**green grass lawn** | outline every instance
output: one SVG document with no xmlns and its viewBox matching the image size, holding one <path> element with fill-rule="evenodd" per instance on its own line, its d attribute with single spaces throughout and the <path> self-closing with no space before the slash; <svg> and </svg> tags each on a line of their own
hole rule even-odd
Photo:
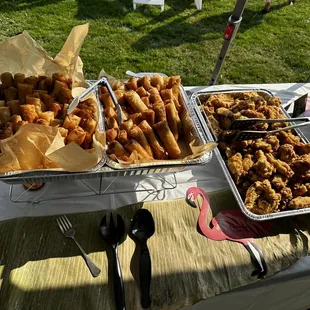
<svg viewBox="0 0 310 310">
<path fill-rule="evenodd" d="M 206 85 L 209 81 L 223 43 L 223 34 L 228 18 L 231 14 L 236 0 L 203 0 L 203 11 L 197 11 L 193 0 L 166 0 L 165 11 L 161 12 L 159 7 L 139 5 L 137 11 L 133 11 L 131 0 L 27 0 L 0 1 L 0 41 L 26 30 L 54 57 L 61 48 L 72 27 L 86 22 L 90 22 L 90 29 L 81 51 L 85 74 L 88 79 L 96 78 L 103 67 L 109 74 L 124 79 L 126 70 L 164 72 L 169 75 L 180 74 L 185 85 Z M 297 0 L 296 6 L 283 6 L 285 0 L 273 0 L 273 9 L 267 14 L 260 13 L 264 5 L 264 0 L 249 0 L 245 10 L 242 23 L 224 65 L 218 84 L 229 83 L 262 83 L 305 82 L 310 76 L 310 0 Z"/>
</svg>

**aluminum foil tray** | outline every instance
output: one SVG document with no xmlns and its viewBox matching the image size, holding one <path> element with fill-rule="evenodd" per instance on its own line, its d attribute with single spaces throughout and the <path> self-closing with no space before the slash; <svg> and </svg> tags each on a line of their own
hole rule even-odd
<svg viewBox="0 0 310 310">
<path fill-rule="evenodd" d="M 297 210 L 292 210 L 282 211 L 275 213 L 261 215 L 253 213 L 247 209 L 237 188 L 235 183 L 232 178 L 227 166 L 218 148 L 217 147 L 214 151 L 216 157 L 219 162 L 222 169 L 232 191 L 242 212 L 249 218 L 253 220 L 260 221 L 269 220 L 286 217 L 293 216 L 310 213 L 310 208 L 306 208 Z M 207 116 L 203 109 L 199 109 L 203 105 L 199 98 L 202 96 L 206 96 L 214 94 L 235 93 L 249 92 L 253 91 L 264 97 L 271 97 L 274 95 L 267 90 L 261 89 L 235 89 L 233 90 L 212 91 L 196 92 L 191 96 L 191 100 L 194 106 L 195 112 L 201 123 L 203 127 L 205 134 L 210 141 L 216 141 L 217 139 L 215 134 L 212 129 Z M 301 139 L 303 143 L 309 143 L 308 139 L 305 136 L 298 128 L 294 130 Z M 290 117 L 286 110 L 282 107 L 281 112 L 288 118 Z"/>
<path fill-rule="evenodd" d="M 152 167 L 165 167 L 184 166 L 184 167 L 192 165 L 202 165 L 206 164 L 211 160 L 212 156 L 212 152 L 207 152 L 197 158 L 193 159 L 177 160 L 173 160 L 157 161 L 139 164 L 134 164 L 126 165 L 118 163 L 112 160 L 107 156 L 106 165 L 113 169 L 118 169 L 123 170 L 140 168 L 141 169 Z M 204 133 L 203 129 L 195 112 L 194 106 L 193 106 L 191 101 L 189 100 L 183 87 L 181 87 L 181 91 L 186 109 L 191 117 L 193 124 L 193 128 L 198 141 L 201 145 L 207 142 L 207 139 Z"/>
</svg>

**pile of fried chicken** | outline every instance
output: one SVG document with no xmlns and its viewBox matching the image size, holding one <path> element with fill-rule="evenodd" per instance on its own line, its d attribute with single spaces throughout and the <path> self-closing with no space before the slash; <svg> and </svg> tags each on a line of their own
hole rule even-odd
<svg viewBox="0 0 310 310">
<path fill-rule="evenodd" d="M 290 209 L 298 209 L 310 207 L 310 144 L 304 144 L 294 131 L 282 131 L 268 135 L 262 139 L 239 141 L 233 141 L 224 138 L 231 136 L 230 125 L 236 119 L 256 118 L 265 119 L 275 119 L 284 118 L 280 108 L 281 102 L 280 98 L 272 97 L 254 92 L 215 94 L 200 97 L 203 107 L 213 131 L 220 141 L 218 146 L 231 174 L 244 201 L 247 209 L 256 214 L 268 214 Z M 286 123 L 273 123 L 269 125 L 265 123 L 260 123 L 248 130 L 271 130 L 290 125 Z"/>
</svg>

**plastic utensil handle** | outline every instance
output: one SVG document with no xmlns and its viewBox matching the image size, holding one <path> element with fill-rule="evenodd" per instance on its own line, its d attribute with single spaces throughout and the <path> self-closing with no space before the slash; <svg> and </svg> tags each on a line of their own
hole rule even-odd
<svg viewBox="0 0 310 310">
<path fill-rule="evenodd" d="M 151 275 L 151 260 L 149 252 L 146 241 L 140 243 L 141 247 L 140 251 L 139 266 L 139 276 L 141 291 L 141 304 L 143 308 L 147 308 L 150 307 L 151 303 L 150 293 Z"/>
<path fill-rule="evenodd" d="M 124 285 L 120 266 L 118 258 L 117 250 L 117 246 L 112 246 L 113 259 L 112 263 L 113 263 L 112 269 L 113 267 L 113 282 L 114 294 L 116 309 L 119 310 L 125 310 L 126 308 L 125 304 Z"/>
<path fill-rule="evenodd" d="M 93 276 L 93 277 L 97 277 L 101 273 L 101 269 L 97 267 L 94 263 L 85 252 L 83 249 L 74 237 L 72 239 L 74 240 L 76 244 L 79 248 L 88 267 L 90 271 Z"/>
</svg>

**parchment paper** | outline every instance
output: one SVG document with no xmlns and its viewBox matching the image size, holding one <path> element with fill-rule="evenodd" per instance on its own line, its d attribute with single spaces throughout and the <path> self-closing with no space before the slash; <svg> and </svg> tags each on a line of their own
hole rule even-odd
<svg viewBox="0 0 310 310">
<path fill-rule="evenodd" d="M 13 171 L 57 168 L 72 172 L 81 171 L 88 169 L 94 166 L 102 159 L 104 150 L 105 140 L 104 133 L 98 129 L 93 137 L 93 143 L 94 149 L 91 153 L 86 151 L 73 142 L 65 147 L 63 139 L 56 128 L 33 124 L 27 124 L 20 129 L 14 136 L 0 142 L 1 150 L 3 153 L 0 157 L 0 172 L 4 173 Z M 88 32 L 89 24 L 84 24 L 73 28 L 61 50 L 55 58 L 50 57 L 44 49 L 25 31 L 21 34 L 6 40 L 0 44 L 0 72 L 23 73 L 27 76 L 32 75 L 43 75 L 52 76 L 52 74 L 58 72 L 72 78 L 74 87 L 72 91 L 73 96 L 79 95 L 85 88 L 81 87 L 86 85 L 83 73 L 83 64 L 79 56 L 80 49 Z M 96 100 L 95 96 L 92 97 Z"/>
</svg>

